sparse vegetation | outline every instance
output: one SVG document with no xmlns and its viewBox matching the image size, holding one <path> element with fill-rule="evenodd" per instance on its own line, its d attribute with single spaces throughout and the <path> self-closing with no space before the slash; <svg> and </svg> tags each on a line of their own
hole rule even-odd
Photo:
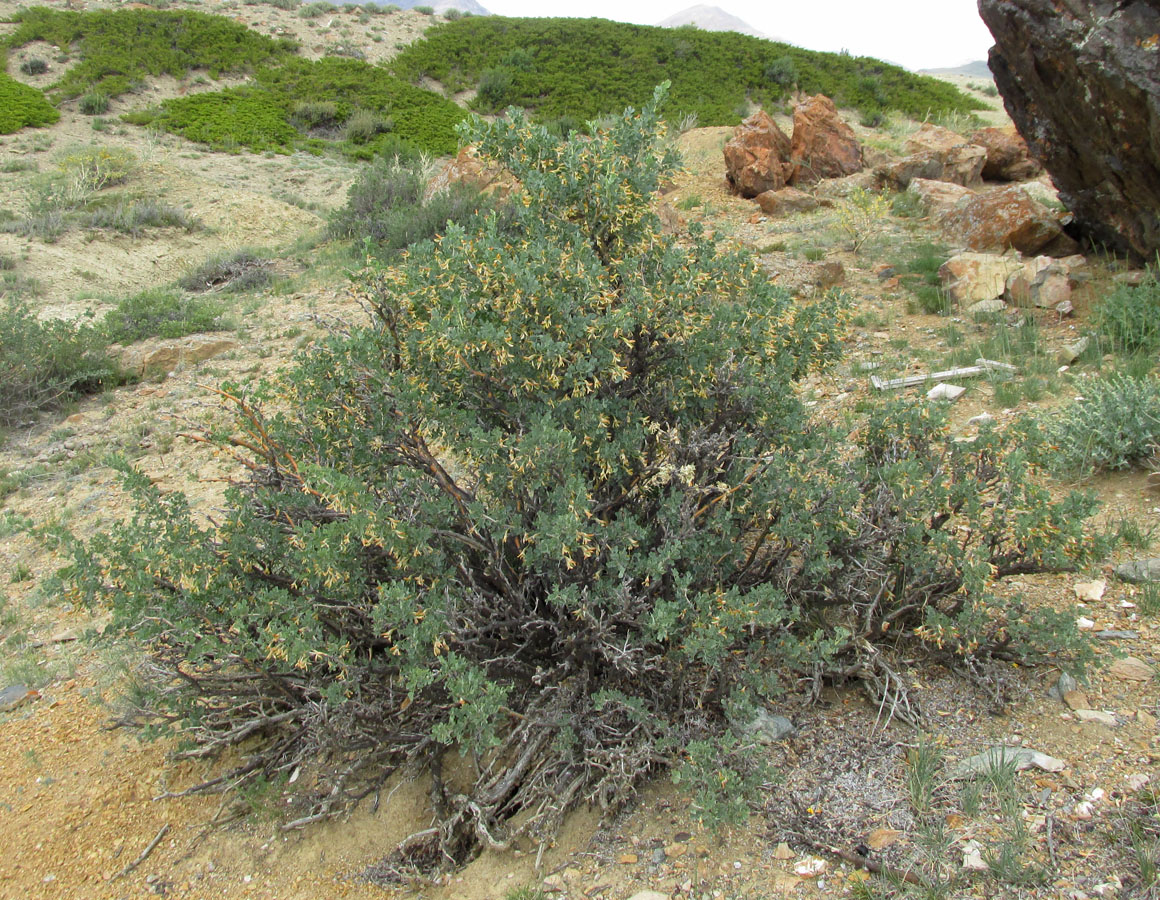
<svg viewBox="0 0 1160 900">
<path fill-rule="evenodd" d="M 251 249 L 241 249 L 213 255 L 179 280 L 180 286 L 190 292 L 222 291 L 239 292 L 261 288 L 269 284 L 271 278 L 269 258 Z"/>
<path fill-rule="evenodd" d="M 20 65 L 20 71 L 24 74 L 30 76 L 38 76 L 47 73 L 48 69 L 48 63 L 44 59 L 36 57 L 32 57 L 23 61 Z"/>
<path fill-rule="evenodd" d="M 236 388 L 238 425 L 207 437 L 242 454 L 251 474 L 231 492 L 215 525 L 193 516 L 179 492 L 158 492 L 143 475 L 125 472 L 138 512 L 79 556 L 76 576 L 94 601 L 113 603 L 115 631 L 148 642 L 157 676 L 139 720 L 177 729 L 200 756 L 244 746 L 218 784 L 254 785 L 313 759 L 343 758 L 343 766 L 322 766 L 297 798 L 299 822 L 333 813 L 404 766 L 429 771 L 439 827 L 415 834 L 381 865 L 397 871 L 462 863 L 493 839 L 548 840 L 570 808 L 587 800 L 616 808 L 656 771 L 675 771 L 706 822 L 742 818 L 764 772 L 735 732 L 786 678 L 820 686 L 825 677 L 859 678 L 880 704 L 906 718 L 912 681 L 900 669 L 926 654 L 982 672 L 992 660 L 1086 659 L 1073 617 L 990 594 L 992 578 L 1077 566 L 1101 548 L 1082 532 L 1092 502 L 1078 494 L 1057 502 L 1029 480 L 1033 436 L 985 430 L 974 443 L 956 443 L 930 406 L 876 408 L 852 434 L 811 420 L 794 384 L 838 357 L 845 300 L 833 293 L 807 301 L 773 285 L 750 258 L 721 250 L 695 228 L 687 243 L 666 240 L 649 199 L 677 163 L 662 142 L 661 89 L 649 106 L 561 144 L 520 115 L 465 131 L 484 159 L 509 169 L 521 188 L 502 216 L 481 216 L 415 248 L 397 264 L 367 268 L 355 281 L 374 323 L 336 333 L 250 397 Z M 451 788 L 441 764 L 452 753 L 489 760 Z"/>
</svg>

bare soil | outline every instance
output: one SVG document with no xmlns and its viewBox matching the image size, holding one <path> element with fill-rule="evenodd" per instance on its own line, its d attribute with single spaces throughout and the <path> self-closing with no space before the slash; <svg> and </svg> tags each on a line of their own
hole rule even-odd
<svg viewBox="0 0 1160 900">
<path fill-rule="evenodd" d="M 47 172 L 56 153 L 79 143 L 129 147 L 142 160 L 141 172 L 124 188 L 182 207 L 207 227 L 201 231 L 160 230 L 138 239 L 77 231 L 52 244 L 0 233 L 0 252 L 14 256 L 43 289 L 36 301 L 48 314 L 73 316 L 131 292 L 170 282 L 215 251 L 257 245 L 279 252 L 277 286 L 236 300 L 235 350 L 155 381 L 119 388 L 4 435 L 0 471 L 21 487 L 0 502 L 0 658 L 0 685 L 28 683 L 40 696 L 0 717 L 0 898 L 116 898 L 152 895 L 198 898 L 424 897 L 433 900 L 501 900 L 515 887 L 544 882 L 559 896 L 623 899 L 646 887 L 682 899 L 845 896 L 866 873 L 816 845 L 849 852 L 883 831 L 897 832 L 873 858 L 900 867 L 914 856 L 917 834 L 904 783 L 905 760 L 920 739 L 914 729 L 892 721 L 853 686 L 831 689 L 813 706 L 791 692 L 777 712 L 790 717 L 798 730 L 768 751 L 783 776 L 745 827 L 711 834 L 694 824 L 687 801 L 664 778 L 648 788 L 621 817 L 603 823 L 595 810 L 575 813 L 537 870 L 535 847 L 484 856 L 439 884 L 386 888 L 363 877 L 403 836 L 430 823 L 424 783 L 395 782 L 346 818 L 288 833 L 279 828 L 288 798 L 279 790 L 251 796 L 240 806 L 203 794 L 164 799 L 214 774 L 214 765 L 172 762 L 173 740 L 144 741 L 116 723 L 142 652 L 96 640 L 106 616 L 85 611 L 51 576 L 64 559 L 13 523 L 64 523 L 82 537 L 104 529 L 129 512 L 114 475 L 101 461 L 110 450 L 127 454 L 164 489 L 185 490 L 198 510 L 211 513 L 234 464 L 179 436 L 193 424 L 223 416 L 213 386 L 272 373 L 311 341 L 328 320 L 360 321 L 364 315 L 343 287 L 354 258 L 317 240 L 326 212 L 341 203 L 358 169 L 337 160 L 212 153 L 194 144 L 120 125 L 96 134 L 89 119 L 67 108 L 57 126 L 0 138 L 0 164 L 28 160 Z M 1004 897 L 1077 897 L 1122 895 L 1136 874 L 1127 839 L 1132 776 L 1155 776 L 1159 752 L 1156 685 L 1097 672 L 1085 688 L 1090 706 L 1116 715 L 1117 728 L 1080 722 L 1067 706 L 1047 695 L 1059 671 L 1013 669 L 998 680 L 1005 705 L 949 673 L 916 665 L 906 673 L 923 699 L 927 730 L 949 760 L 963 759 L 996 743 L 1022 744 L 1065 761 L 1063 772 L 1020 774 L 1035 858 L 1054 862 L 1046 884 L 1007 887 Z M 914 244 L 937 237 L 926 220 L 890 216 L 860 255 L 848 251 L 830 209 L 774 221 L 726 189 L 720 149 L 730 129 L 697 129 L 680 138 L 687 169 L 663 199 L 678 215 L 759 252 L 775 279 L 810 291 L 811 248 L 842 264 L 845 289 L 858 300 L 844 368 L 803 386 L 820 415 L 836 415 L 871 396 L 862 362 L 900 372 L 931 371 L 958 341 L 983 341 L 1004 325 L 920 313 L 909 290 L 880 275 Z M 318 56 L 341 44 L 382 60 L 422 32 L 433 19 L 413 12 L 367 18 L 345 11 L 312 19 L 264 5 L 202 3 L 270 34 L 291 34 Z M 1111 563 L 1093 572 L 1019 579 L 1001 587 L 1042 604 L 1070 605 L 1077 581 L 1106 578 L 1104 597 L 1086 605 L 1097 629 L 1131 630 L 1136 638 L 1098 643 L 1101 657 L 1121 650 L 1154 664 L 1160 659 L 1160 630 L 1133 606 L 1140 591 L 1109 576 Z M 1160 523 L 1160 497 L 1147 492 L 1143 472 L 1093 481 L 1109 523 L 1130 518 L 1148 530 Z M 1054 392 L 1006 407 L 990 384 L 974 383 L 952 414 L 965 436 L 972 416 L 988 411 L 1003 423 L 1032 408 L 1050 409 L 1083 387 L 1064 374 Z M 945 819 L 956 855 L 970 839 L 997 839 L 995 817 L 958 812 Z M 1084 329 L 1085 306 L 1073 318 L 1040 317 L 1041 352 L 1052 354 Z M 36 170 L 0 173 L 2 205 L 20 212 Z M 211 85 L 168 81 L 123 101 L 124 108 Z M 914 124 L 896 123 L 860 134 L 887 153 Z M 1092 297 L 1117 274 L 1115 261 L 1092 258 Z M 826 860 L 822 877 L 801 877 L 794 869 L 813 856 Z M 1075 811 L 1097 788 L 1105 792 L 1088 819 Z M 28 50 L 9 58 L 13 73 Z M 0 17 L 17 7 L 0 0 Z"/>
</svg>

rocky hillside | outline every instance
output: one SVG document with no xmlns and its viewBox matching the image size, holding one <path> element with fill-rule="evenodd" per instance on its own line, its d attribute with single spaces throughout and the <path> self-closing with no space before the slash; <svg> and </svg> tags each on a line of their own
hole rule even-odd
<svg viewBox="0 0 1160 900">
<path fill-rule="evenodd" d="M 1160 750 L 1155 672 L 1160 645 L 1154 461 L 1159 291 L 1153 272 L 1074 239 L 1069 210 L 980 78 L 960 81 L 981 110 L 923 122 L 886 110 L 877 121 L 818 97 L 794 96 L 735 126 L 694 127 L 672 138 L 685 164 L 655 203 L 675 243 L 695 225 L 758 259 L 769 279 L 806 303 L 834 288 L 851 298 L 840 366 L 799 384 L 810 413 L 847 435 L 884 396 L 948 416 L 954 444 L 1039 423 L 1062 453 L 1043 461 L 1034 489 L 1061 498 L 1078 482 L 1103 502 L 1094 524 L 1121 539 L 1109 558 L 1064 574 L 1009 574 L 990 589 L 1034 614 L 1053 609 L 1088 637 L 1095 662 L 1084 682 L 1061 675 L 1062 656 L 1030 667 L 1003 660 L 971 672 L 900 656 L 899 692 L 871 695 L 855 678 L 825 684 L 817 697 L 788 681 L 758 723 L 763 756 L 782 776 L 763 785 L 746 824 L 714 831 L 697 824 L 696 798 L 660 776 L 620 815 L 603 821 L 597 808 L 574 812 L 552 845 L 487 850 L 464 868 L 405 885 L 385 859 L 397 842 L 430 824 L 430 780 L 393 777 L 341 816 L 285 830 L 289 811 L 318 773 L 296 769 L 223 795 L 214 783 L 250 746 L 203 760 L 175 735 L 141 735 L 136 727 L 152 665 L 129 635 L 108 641 L 110 611 L 87 605 L 57 570 L 70 561 L 65 531 L 87 541 L 132 512 L 110 457 L 127 459 L 164 493 L 184 492 L 201 523 L 221 520 L 226 480 L 242 475 L 240 462 L 200 439 L 207 427 L 233 428 L 222 397 L 274 374 L 337 331 L 367 322 L 368 310 L 350 290 L 350 276 L 400 233 L 385 201 L 354 210 L 347 193 L 374 165 L 351 151 L 345 119 L 303 127 L 288 146 L 250 152 L 242 140 L 196 140 L 176 129 L 132 125 L 120 118 L 229 89 L 244 99 L 248 72 L 146 73 L 100 103 L 53 95 L 53 88 L 85 62 L 81 52 L 37 39 L 7 53 L 10 80 L 55 96 L 60 119 L 0 135 L 1 380 L 41 347 L 73 349 L 89 368 L 58 397 L 28 385 L 4 411 L 0 463 L 0 827 L 0 895 L 16 897 L 254 897 L 605 898 L 1005 896 L 1034 898 L 1155 895 L 1159 833 L 1154 775 Z M 418 40 L 435 21 L 431 15 L 278 3 L 171 3 L 166 10 L 217 13 L 263 37 L 296 39 L 306 60 L 387 61 Z M 419 181 L 486 183 L 496 180 L 469 155 L 405 160 Z M 310 98 L 317 115 L 343 116 L 338 95 Z M 409 222 L 436 206 L 423 198 L 396 201 Z M 1 33 L 14 34 L 16 3 L 0 0 Z M 36 373 L 64 362 L 47 350 Z M 444 82 L 447 103 L 470 101 Z M 913 717 L 891 705 L 913 695 Z"/>
</svg>

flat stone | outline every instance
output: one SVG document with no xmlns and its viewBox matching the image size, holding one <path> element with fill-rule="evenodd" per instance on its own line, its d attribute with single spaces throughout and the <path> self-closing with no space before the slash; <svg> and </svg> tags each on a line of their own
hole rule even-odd
<svg viewBox="0 0 1160 900">
<path fill-rule="evenodd" d="M 657 891 L 649 890 L 644 890 L 632 895 L 628 900 L 670 900 L 669 895 Z"/>
<path fill-rule="evenodd" d="M 1059 679 L 1048 691 L 1049 695 L 1058 700 L 1063 701 L 1067 694 L 1078 690 L 1078 682 L 1073 676 L 1065 672 L 1060 674 Z"/>
<path fill-rule="evenodd" d="M 1001 299 L 995 299 L 981 300 L 968 307 L 966 311 L 969 315 L 991 314 L 1000 313 L 1006 310 L 1007 306 L 1006 302 Z"/>
<path fill-rule="evenodd" d="M 1077 709 L 1074 714 L 1080 721 L 1088 723 L 1102 725 L 1106 727 L 1113 728 L 1117 727 L 1118 723 L 1114 715 L 1100 710 L 1084 709 Z"/>
<path fill-rule="evenodd" d="M 1122 580 L 1132 583 L 1143 583 L 1160 581 L 1160 558 L 1150 558 L 1130 561 L 1118 565 L 1115 570 L 1116 576 Z"/>
<path fill-rule="evenodd" d="M 967 390 L 963 386 L 943 383 L 935 386 L 927 392 L 927 398 L 931 400 L 942 400 L 953 401 L 958 399 Z"/>
<path fill-rule="evenodd" d="M 1085 693 L 1079 690 L 1072 690 L 1063 695 L 1063 701 L 1071 710 L 1090 709 L 1090 703 Z"/>
<path fill-rule="evenodd" d="M 1088 348 L 1090 344 L 1090 337 L 1084 336 L 1077 341 L 1066 345 L 1057 353 L 1057 362 L 1061 365 L 1070 365 L 1076 361 Z"/>
<path fill-rule="evenodd" d="M 990 748 L 984 752 L 960 761 L 951 772 L 952 779 L 964 779 L 984 774 L 1001 765 L 1014 765 L 1016 770 L 1020 771 L 1034 767 L 1046 772 L 1057 773 L 1066 768 L 1066 762 L 1028 748 L 998 745 Z"/>
<path fill-rule="evenodd" d="M 39 697 L 39 692 L 24 685 L 18 684 L 7 687 L 0 691 L 0 713 L 16 709 L 23 704 Z"/>
<path fill-rule="evenodd" d="M 1138 638 L 1138 632 L 1129 630 L 1102 630 L 1095 633 L 1095 636 L 1100 639 L 1113 641 L 1122 640 L 1134 640 Z"/>
<path fill-rule="evenodd" d="M 1114 661 L 1108 670 L 1108 674 L 1122 680 L 1149 682 L 1155 673 L 1153 668 L 1144 661 L 1136 657 L 1129 656 Z"/>
<path fill-rule="evenodd" d="M 743 733 L 765 743 L 775 743 L 792 734 L 797 729 L 787 717 L 771 714 L 765 710 L 759 710 L 754 719 L 742 728 Z"/>
</svg>

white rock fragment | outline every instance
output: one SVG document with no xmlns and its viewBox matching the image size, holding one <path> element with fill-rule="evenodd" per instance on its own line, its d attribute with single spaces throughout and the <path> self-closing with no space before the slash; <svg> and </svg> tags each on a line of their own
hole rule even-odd
<svg viewBox="0 0 1160 900">
<path fill-rule="evenodd" d="M 981 851 L 981 845 L 975 840 L 969 840 L 963 847 L 963 866 L 964 870 L 973 871 L 987 871 L 989 868 L 982 858 Z"/>
<path fill-rule="evenodd" d="M 985 774 L 999 766 L 1014 765 L 1018 772 L 1032 767 L 1051 773 L 1059 773 L 1067 767 L 1065 762 L 1029 748 L 998 745 L 981 753 L 963 760 L 956 765 L 950 774 L 953 779 L 963 779 Z"/>
<path fill-rule="evenodd" d="M 1077 618 L 1076 623 L 1078 629 L 1085 630 L 1090 630 L 1094 628 L 1095 624 L 1094 620 L 1084 616 L 1082 616 Z"/>
<path fill-rule="evenodd" d="M 1097 579 L 1090 582 L 1080 582 L 1075 584 L 1073 589 L 1077 600 L 1095 602 L 1101 600 L 1106 589 L 1106 581 L 1102 579 Z"/>
<path fill-rule="evenodd" d="M 799 877 L 806 878 L 813 878 L 823 873 L 826 869 L 827 863 L 823 860 L 816 857 L 810 857 L 795 865 L 794 871 Z"/>
<path fill-rule="evenodd" d="M 1079 709 L 1074 711 L 1077 718 L 1084 722 L 1102 725 L 1106 727 L 1113 728 L 1117 727 L 1117 721 L 1114 715 L 1100 710 L 1083 709 Z"/>
<path fill-rule="evenodd" d="M 929 390 L 926 397 L 931 401 L 938 400 L 955 401 L 966 391 L 965 387 L 944 383 L 937 385 Z"/>
<path fill-rule="evenodd" d="M 1148 784 L 1150 779 L 1148 775 L 1144 774 L 1135 774 L 1127 776 L 1126 780 L 1128 785 L 1128 789 L 1133 792 L 1139 792 Z"/>
</svg>

